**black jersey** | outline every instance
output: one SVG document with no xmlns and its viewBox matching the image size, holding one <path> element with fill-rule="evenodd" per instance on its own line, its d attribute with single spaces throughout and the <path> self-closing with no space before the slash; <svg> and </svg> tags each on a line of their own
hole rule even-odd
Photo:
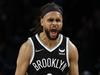
<svg viewBox="0 0 100 75">
<path fill-rule="evenodd" d="M 39 38 L 38 34 L 36 34 L 36 35 L 28 39 L 32 40 L 31 41 L 33 46 L 33 50 L 32 57 L 30 61 L 30 64 L 28 70 L 28 75 L 66 75 L 68 72 L 69 68 L 69 64 L 68 51 L 68 38 L 64 37 L 61 33 L 59 36 L 60 40 L 59 42 L 54 48 L 50 49 L 44 45 L 40 39 Z"/>
</svg>

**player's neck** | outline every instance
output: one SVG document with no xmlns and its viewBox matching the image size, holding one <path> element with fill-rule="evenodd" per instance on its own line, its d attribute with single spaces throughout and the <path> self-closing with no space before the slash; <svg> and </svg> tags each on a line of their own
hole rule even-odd
<svg viewBox="0 0 100 75">
<path fill-rule="evenodd" d="M 53 48 L 54 47 L 58 44 L 59 40 L 58 39 L 54 40 L 52 40 L 48 39 L 48 38 L 45 33 L 41 32 L 43 33 L 40 33 L 40 38 L 43 43 L 49 48 Z"/>
</svg>

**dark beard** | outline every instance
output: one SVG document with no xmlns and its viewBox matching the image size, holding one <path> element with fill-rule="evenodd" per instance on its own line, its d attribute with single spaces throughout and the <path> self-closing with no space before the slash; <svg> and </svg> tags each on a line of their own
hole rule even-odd
<svg viewBox="0 0 100 75">
<path fill-rule="evenodd" d="M 50 30 L 49 32 L 46 28 L 45 31 L 45 32 L 49 40 L 56 40 L 58 38 L 60 31 L 52 29 L 51 31 L 57 31 L 57 36 L 54 38 L 53 39 L 50 35 Z"/>
</svg>

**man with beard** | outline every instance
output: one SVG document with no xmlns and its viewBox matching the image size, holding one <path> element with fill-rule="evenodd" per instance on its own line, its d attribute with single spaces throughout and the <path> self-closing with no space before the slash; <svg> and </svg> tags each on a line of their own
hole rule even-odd
<svg viewBox="0 0 100 75">
<path fill-rule="evenodd" d="M 41 30 L 35 34 L 31 37 L 29 37 L 27 41 L 21 46 L 17 61 L 17 65 L 15 75 L 25 75 L 27 73 L 29 75 L 68 75 L 66 74 L 73 75 L 79 75 L 78 68 L 78 54 L 76 46 L 70 41 L 68 37 L 63 36 L 60 32 L 62 28 L 63 24 L 63 15 L 61 7 L 54 3 L 49 3 L 45 5 L 41 8 L 40 23 L 40 25 L 42 30 Z"/>
</svg>

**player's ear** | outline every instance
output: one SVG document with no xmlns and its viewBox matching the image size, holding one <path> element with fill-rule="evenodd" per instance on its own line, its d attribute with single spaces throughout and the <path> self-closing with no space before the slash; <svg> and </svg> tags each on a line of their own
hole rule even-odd
<svg viewBox="0 0 100 75">
<path fill-rule="evenodd" d="M 41 26 L 43 26 L 43 19 L 41 17 L 40 23 L 41 21 Z"/>
</svg>

